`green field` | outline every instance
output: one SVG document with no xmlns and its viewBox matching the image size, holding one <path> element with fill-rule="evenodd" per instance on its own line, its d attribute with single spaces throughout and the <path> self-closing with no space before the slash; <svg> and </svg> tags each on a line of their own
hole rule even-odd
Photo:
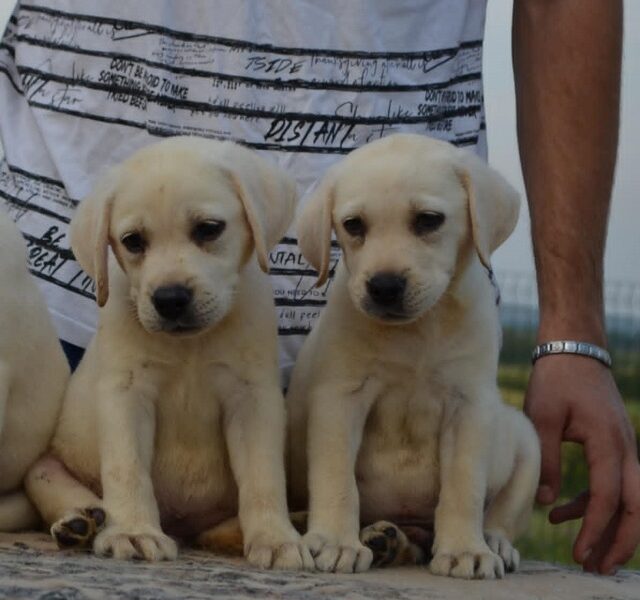
<svg viewBox="0 0 640 600">
<path fill-rule="evenodd" d="M 528 532 L 517 544 L 524 558 L 568 564 L 573 563 L 571 552 L 572 544 L 580 525 L 580 520 L 552 526 L 547 519 L 548 508 L 536 507 Z M 533 345 L 532 333 L 506 329 L 499 373 L 499 382 L 505 401 L 516 406 L 522 406 L 530 369 L 528 356 Z M 640 434 L 640 350 L 622 347 L 618 350 L 613 345 L 614 375 L 622 393 L 637 434 Z M 570 499 L 587 487 L 587 471 L 580 445 L 566 443 L 563 448 L 563 482 L 560 502 Z M 640 569 L 640 552 L 636 552 L 634 559 L 628 564 L 629 568 Z"/>
</svg>

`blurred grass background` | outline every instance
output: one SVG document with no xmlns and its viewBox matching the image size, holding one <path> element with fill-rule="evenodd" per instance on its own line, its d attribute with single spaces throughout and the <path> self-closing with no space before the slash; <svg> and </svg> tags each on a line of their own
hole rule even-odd
<svg viewBox="0 0 640 600">
<path fill-rule="evenodd" d="M 535 342 L 535 332 L 537 324 L 537 310 L 535 306 L 535 284 L 532 279 L 519 276 L 517 282 L 511 273 L 498 277 L 503 297 L 501 312 L 503 327 L 503 344 L 499 374 L 499 383 L 505 401 L 515 406 L 522 407 L 531 366 L 530 355 Z M 610 286 L 607 290 L 608 308 L 607 314 L 609 347 L 613 361 L 613 373 L 636 431 L 636 436 L 640 435 L 640 284 L 628 284 L 621 294 Z M 572 546 L 582 521 L 574 521 L 552 526 L 547 520 L 548 508 L 536 507 L 528 531 L 517 543 L 523 558 L 573 565 Z M 582 452 L 582 447 L 576 444 L 565 443 L 563 447 L 563 483 L 559 503 L 569 500 L 588 487 L 588 473 Z M 627 568 L 640 569 L 640 552 L 637 551 Z"/>
</svg>

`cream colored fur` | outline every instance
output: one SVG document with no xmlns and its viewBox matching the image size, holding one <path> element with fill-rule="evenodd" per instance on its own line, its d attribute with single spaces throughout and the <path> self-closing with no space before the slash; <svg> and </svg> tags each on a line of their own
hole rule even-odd
<svg viewBox="0 0 640 600">
<path fill-rule="evenodd" d="M 23 491 L 23 479 L 29 467 L 46 450 L 52 436 L 69 372 L 69 368 L 39 289 L 28 271 L 24 240 L 15 225 L 6 214 L 0 212 L 0 531 L 12 531 L 32 527 L 38 523 L 39 517 Z"/>
<path fill-rule="evenodd" d="M 82 266 L 95 278 L 100 309 L 98 330 L 71 381 L 50 456 L 42 461 L 29 473 L 28 490 L 47 522 L 53 525 L 87 507 L 103 507 L 107 516 L 106 527 L 95 537 L 94 552 L 119 558 L 171 559 L 176 557 L 176 544 L 165 532 L 189 536 L 205 535 L 228 518 L 239 515 L 247 559 L 256 566 L 296 569 L 313 567 L 312 558 L 288 519 L 284 467 L 285 406 L 279 383 L 276 322 L 270 282 L 258 265 L 266 269 L 268 249 L 285 233 L 295 206 L 295 185 L 285 174 L 250 151 L 232 143 L 190 138 L 171 138 L 142 150 L 106 176 L 94 193 L 82 203 L 72 225 L 73 249 Z M 178 330 L 156 312 L 151 297 L 159 287 L 180 284 L 194 290 L 188 330 Z M 227 223 L 219 238 L 203 243 L 194 242 L 194 226 L 205 219 Z M 140 232 L 147 243 L 143 253 L 130 253 L 121 241 L 131 232 Z"/>
<path fill-rule="evenodd" d="M 458 577 L 499 577 L 517 566 L 519 556 L 510 542 L 526 526 L 538 478 L 539 452 L 537 438 L 527 418 L 501 401 L 496 382 L 500 335 L 495 293 L 484 267 L 492 251 L 508 237 L 518 217 L 518 197 L 511 187 L 481 160 L 446 143 L 415 135 L 393 135 L 354 151 L 326 175 L 298 219 L 298 237 L 303 252 L 323 280 L 327 275 L 330 234 L 334 229 L 343 252 L 326 307 L 304 345 L 295 368 L 287 398 L 290 413 L 291 487 L 294 509 L 309 503 L 309 526 L 305 538 L 320 570 L 345 572 L 366 570 L 371 563 L 371 551 L 359 542 L 359 527 L 380 520 L 434 522 L 435 534 L 431 572 Z M 407 279 L 401 308 L 386 312 L 373 304 L 366 283 L 377 273 L 394 273 Z M 413 229 L 417 214 L 431 211 L 445 216 L 441 227 L 418 236 Z M 366 225 L 365 236 L 350 236 L 343 223 L 355 217 Z"/>
</svg>

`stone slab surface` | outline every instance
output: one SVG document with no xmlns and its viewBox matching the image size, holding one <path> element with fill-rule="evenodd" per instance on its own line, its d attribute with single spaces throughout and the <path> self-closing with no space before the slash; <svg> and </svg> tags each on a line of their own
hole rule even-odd
<svg viewBox="0 0 640 600">
<path fill-rule="evenodd" d="M 509 575 L 502 581 L 463 581 L 433 576 L 421 567 L 379 569 L 356 575 L 329 575 L 314 573 L 287 573 L 254 570 L 239 560 L 220 558 L 204 552 L 182 549 L 178 561 L 152 564 L 101 559 L 87 553 L 59 552 L 46 534 L 0 534 L 0 599 L 35 598 L 45 600 L 123 598 L 136 598 L 140 600 L 187 599 L 228 599 L 241 600 L 261 598 L 311 600 L 333 598 L 360 600 L 473 600 L 477 599 L 496 600 L 640 600 L 640 572 L 623 571 L 614 577 L 600 577 L 584 574 L 580 571 L 538 562 L 525 562 L 518 573 Z"/>
</svg>

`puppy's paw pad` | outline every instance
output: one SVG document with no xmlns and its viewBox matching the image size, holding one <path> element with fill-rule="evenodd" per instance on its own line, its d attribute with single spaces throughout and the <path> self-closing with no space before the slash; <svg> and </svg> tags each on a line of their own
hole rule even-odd
<svg viewBox="0 0 640 600">
<path fill-rule="evenodd" d="M 485 539 L 490 549 L 496 554 L 502 558 L 506 572 L 513 572 L 517 570 L 519 566 L 520 558 L 519 552 L 503 534 L 495 532 L 485 532 Z"/>
<path fill-rule="evenodd" d="M 373 555 L 372 566 L 376 567 L 380 567 L 392 564 L 408 550 L 410 543 L 405 534 L 397 526 L 390 522 L 386 521 L 379 521 L 362 529 L 359 536 L 361 543 L 370 549 Z"/>
<path fill-rule="evenodd" d="M 63 549 L 80 548 L 86 548 L 90 547 L 99 531 L 104 527 L 106 516 L 104 510 L 98 507 L 93 507 L 84 509 L 77 509 L 69 513 L 52 525 L 50 531 L 59 548 Z"/>
<path fill-rule="evenodd" d="M 110 526 L 103 530 L 96 538 L 94 542 L 94 552 L 101 556 L 111 556 L 116 559 L 127 560 L 136 558 L 154 562 L 162 560 L 174 560 L 177 556 L 177 546 L 174 540 L 164 534 L 158 529 L 150 527 L 134 532 L 118 526 Z"/>
<path fill-rule="evenodd" d="M 438 552 L 433 558 L 429 566 L 430 570 L 433 574 L 468 579 L 492 579 L 504 577 L 504 565 L 501 557 L 492 552 L 487 550 L 450 553 L 444 552 Z"/>
</svg>

